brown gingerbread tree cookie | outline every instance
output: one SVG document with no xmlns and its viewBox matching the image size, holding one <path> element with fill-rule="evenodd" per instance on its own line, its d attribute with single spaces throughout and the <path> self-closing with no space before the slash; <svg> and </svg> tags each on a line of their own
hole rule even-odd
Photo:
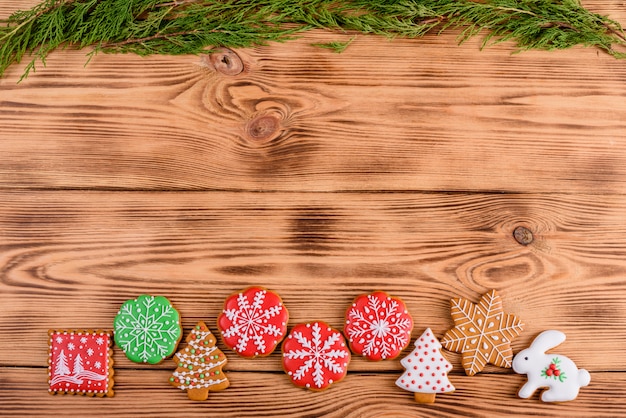
<svg viewBox="0 0 626 418">
<path fill-rule="evenodd" d="M 227 359 L 223 352 L 216 345 L 216 338 L 207 327 L 204 322 L 199 321 L 186 338 L 187 346 L 176 353 L 173 359 L 177 363 L 177 368 L 169 379 L 171 385 L 186 391 L 190 400 L 203 401 L 207 399 L 210 391 L 218 391 L 226 389 L 229 385 L 228 379 L 221 368 L 227 363 Z"/>
</svg>

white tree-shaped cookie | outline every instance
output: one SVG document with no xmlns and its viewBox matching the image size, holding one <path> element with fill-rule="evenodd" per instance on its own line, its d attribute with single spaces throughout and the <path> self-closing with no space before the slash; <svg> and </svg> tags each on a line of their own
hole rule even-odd
<svg viewBox="0 0 626 418">
<path fill-rule="evenodd" d="M 452 365 L 444 358 L 440 351 L 442 346 L 438 340 L 434 336 L 429 327 L 415 342 L 415 349 L 408 355 L 401 360 L 401 363 L 406 370 L 401 377 L 397 379 L 396 384 L 403 389 L 414 392 L 415 400 L 420 403 L 433 403 L 437 393 L 442 393 L 451 392 L 455 390 L 454 386 L 450 383 L 447 376 L 448 372 L 452 369 Z"/>
</svg>

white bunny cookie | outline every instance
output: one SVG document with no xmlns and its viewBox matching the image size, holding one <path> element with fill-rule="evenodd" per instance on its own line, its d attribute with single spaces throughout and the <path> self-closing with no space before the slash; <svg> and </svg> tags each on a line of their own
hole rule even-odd
<svg viewBox="0 0 626 418">
<path fill-rule="evenodd" d="M 549 388 L 540 396 L 543 402 L 560 402 L 572 400 L 577 397 L 580 387 L 587 386 L 590 382 L 590 373 L 584 369 L 578 369 L 574 362 L 565 356 L 554 354 L 545 354 L 546 351 L 559 345 L 567 339 L 563 332 L 548 329 L 535 338 L 530 347 L 519 352 L 514 358 L 512 367 L 515 372 L 521 374 L 526 374 L 528 380 L 518 393 L 521 398 L 529 398 L 538 388 Z"/>
</svg>

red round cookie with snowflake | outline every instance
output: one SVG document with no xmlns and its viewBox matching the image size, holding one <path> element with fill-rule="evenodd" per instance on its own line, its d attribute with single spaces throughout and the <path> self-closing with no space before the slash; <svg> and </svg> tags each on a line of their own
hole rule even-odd
<svg viewBox="0 0 626 418">
<path fill-rule="evenodd" d="M 283 343 L 282 349 L 283 357 L 283 368 L 296 386 L 302 387 L 313 390 L 323 390 L 345 377 L 351 357 L 350 352 L 340 331 L 331 328 L 327 323 L 317 321 L 296 325 L 292 330 Z"/>
<path fill-rule="evenodd" d="M 390 296 L 384 292 L 379 291 L 358 296 L 346 313 L 346 320 L 344 331 L 349 343 L 350 349 L 355 353 L 363 356 L 370 360 L 377 361 L 396 358 L 409 343 L 413 324 L 412 317 L 408 312 L 404 303 L 399 299 Z"/>
<path fill-rule="evenodd" d="M 243 357 L 252 358 L 258 356 L 266 356 L 273 352 L 286 335 L 288 318 L 288 312 L 279 295 L 262 287 L 255 286 L 245 289 L 238 293 L 232 295 L 226 299 L 222 313 L 219 315 L 217 323 L 225 345 Z"/>
</svg>

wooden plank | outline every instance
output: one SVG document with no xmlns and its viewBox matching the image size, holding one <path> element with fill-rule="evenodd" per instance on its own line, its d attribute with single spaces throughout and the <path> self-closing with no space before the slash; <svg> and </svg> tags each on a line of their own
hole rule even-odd
<svg viewBox="0 0 626 418">
<path fill-rule="evenodd" d="M 616 416 L 624 413 L 626 381 L 626 305 L 626 237 L 624 62 L 582 48 L 561 52 L 535 52 L 512 56 L 509 43 L 478 52 L 479 38 L 457 47 L 454 32 L 412 41 L 359 36 L 342 56 L 311 47 L 309 43 L 349 39 L 352 35 L 317 32 L 292 43 L 239 51 L 247 70 L 234 78 L 215 72 L 199 57 L 98 56 L 84 69 L 85 51 L 54 52 L 48 66 L 17 86 L 23 64 L 11 69 L 0 85 L 0 416 L 92 415 L 95 402 L 99 415 L 196 416 L 465 416 L 469 415 Z M 324 393 L 313 393 L 293 388 L 282 371 L 279 353 L 249 362 L 226 349 L 231 388 L 197 404 L 166 384 L 173 362 L 152 366 L 133 364 L 116 348 L 116 397 L 107 399 L 46 395 L 46 331 L 50 328 L 109 328 L 120 303 L 141 293 L 166 294 L 180 310 L 186 330 L 202 318 L 213 328 L 225 296 L 250 284 L 262 284 L 279 292 L 290 310 L 291 324 L 319 318 L 340 329 L 346 307 L 360 293 L 381 289 L 404 299 L 415 320 L 414 336 L 429 326 L 440 336 L 451 326 L 448 299 L 458 295 L 475 301 L 491 287 L 500 291 L 506 311 L 519 315 L 527 329 L 512 345 L 516 353 L 545 328 L 562 329 L 569 339 L 556 350 L 592 372 L 592 382 L 574 402 L 554 406 L 515 397 L 525 378 L 492 366 L 471 379 L 461 372 L 459 354 L 444 352 L 455 367 L 450 378 L 458 390 L 428 407 L 415 404 L 410 394 L 393 386 L 402 369 L 399 360 L 373 363 L 354 357 L 348 378 Z M 621 0 L 584 1 L 589 8 L 626 23 L 626 11 Z M 37 4 L 39 0 L 2 0 L 0 19 L 14 10 Z M 512 237 L 517 226 L 529 227 L 535 241 L 524 247 Z"/>
<path fill-rule="evenodd" d="M 591 370 L 625 370 L 626 310 L 624 306 L 626 237 L 623 215 L 626 208 L 625 196 L 557 196 L 448 194 L 290 193 L 201 193 L 31 192 L 1 192 L 0 198 L 0 291 L 4 296 L 0 319 L 0 365 L 44 365 L 47 328 L 109 327 L 121 303 L 142 293 L 163 294 L 171 298 L 182 314 L 186 328 L 201 319 L 213 324 L 227 295 L 249 285 L 261 284 L 280 292 L 291 312 L 291 324 L 319 318 L 341 328 L 345 310 L 356 295 L 379 288 L 404 299 L 415 318 L 416 333 L 430 326 L 439 336 L 450 327 L 449 298 L 459 296 L 478 301 L 479 296 L 493 287 L 502 292 L 505 307 L 526 322 L 526 332 L 513 344 L 516 351 L 527 345 L 542 329 L 561 329 L 570 336 L 563 348 Z M 231 367 L 240 370 L 281 370 L 278 355 L 264 361 L 251 362 L 234 358 Z M 520 245 L 511 234 L 518 225 L 525 225 L 535 233 L 535 241 L 527 246 Z M 398 365 L 356 362 L 354 367 L 364 370 L 398 369 Z M 29 342 L 13 355 L 12 347 L 21 342 Z M 133 367 L 121 358 L 120 367 Z"/>
<path fill-rule="evenodd" d="M 338 190 L 481 191 L 597 193 L 624 193 L 626 189 L 626 107 L 624 83 L 625 63 L 583 47 L 561 52 L 532 52 L 512 56 L 508 43 L 478 52 L 479 38 L 457 47 L 454 32 L 415 40 L 389 40 L 372 36 L 359 36 L 342 55 L 312 47 L 311 43 L 347 39 L 351 36 L 317 31 L 291 43 L 239 51 L 247 69 L 237 77 L 225 76 L 206 67 L 200 57 L 173 57 L 98 56 L 85 68 L 85 51 L 57 51 L 48 59 L 48 66 L 18 85 L 23 66 L 14 66 L 0 82 L 0 153 L 0 188 L 85 188 L 118 189 L 334 191 Z M 602 10 L 626 17 L 619 2 L 588 2 Z"/>
<path fill-rule="evenodd" d="M 347 417 L 483 416 L 522 415 L 526 416 L 613 417 L 620 415 L 626 407 L 626 398 L 622 395 L 626 387 L 626 373 L 594 373 L 590 386 L 583 388 L 575 401 L 556 405 L 543 403 L 536 396 L 528 400 L 519 399 L 516 394 L 525 377 L 517 375 L 479 375 L 472 377 L 453 375 L 449 377 L 457 389 L 453 394 L 439 395 L 434 405 L 420 405 L 415 403 L 411 393 L 395 387 L 396 374 L 351 374 L 328 390 L 318 393 L 295 388 L 284 374 L 232 372 L 228 374 L 232 386 L 224 391 L 211 393 L 207 402 L 190 402 L 184 393 L 166 383 L 171 371 L 159 370 L 121 370 L 116 378 L 114 398 L 95 399 L 78 396 L 47 396 L 46 369 L 0 368 L 0 415 L 7 414 L 14 416 L 50 416 L 54 413 L 69 416 L 92 414 L 96 407 L 99 416 L 120 416 L 143 415 L 156 417 L 177 415 L 189 417 L 202 416 L 238 417 L 286 416 L 297 417 L 310 416 Z"/>
</svg>

